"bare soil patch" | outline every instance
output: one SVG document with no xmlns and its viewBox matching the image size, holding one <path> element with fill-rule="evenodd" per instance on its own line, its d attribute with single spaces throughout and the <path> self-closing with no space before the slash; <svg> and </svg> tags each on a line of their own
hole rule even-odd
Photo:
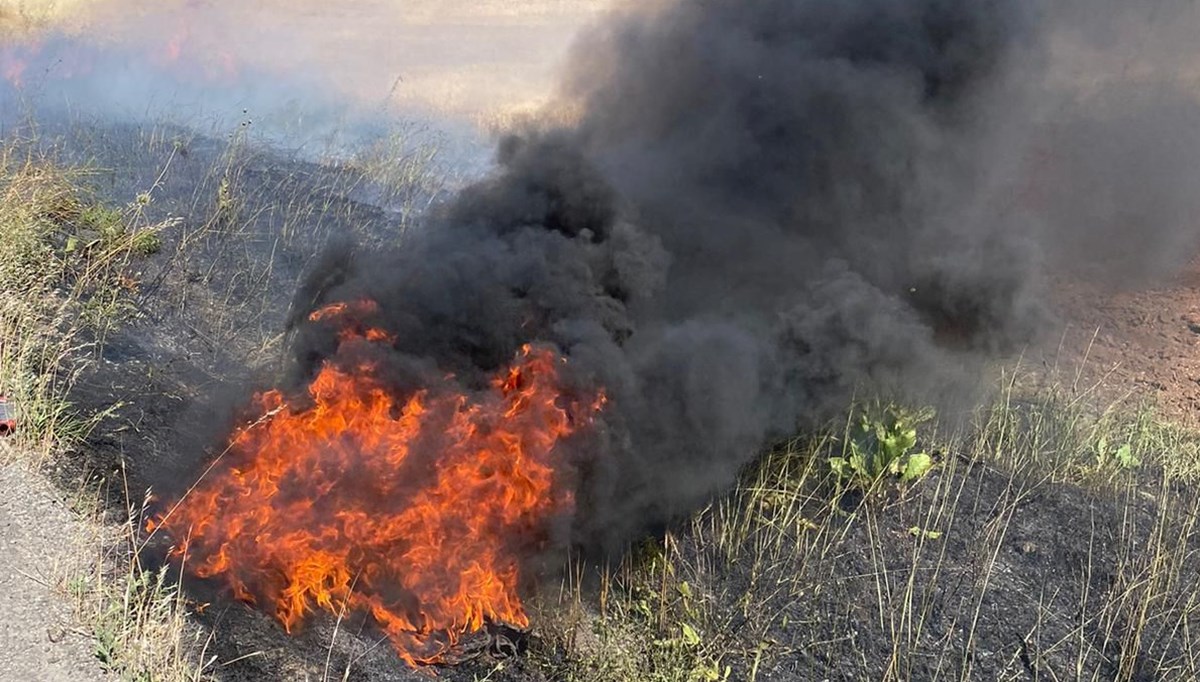
<svg viewBox="0 0 1200 682">
<path fill-rule="evenodd" d="M 47 682 L 86 682 L 109 679 L 92 653 L 91 633 L 79 629 L 60 584 L 63 575 L 79 573 L 90 559 L 81 549 L 96 546 L 97 531 L 67 506 L 64 493 L 52 487 L 42 475 L 10 461 L 0 466 L 0 550 L 0 680 L 43 680 Z M 10 455 L 0 449 L 0 459 Z"/>
<path fill-rule="evenodd" d="M 1066 286 L 1059 304 L 1065 324 L 1061 338 L 1061 347 L 1047 350 L 1047 363 L 1057 359 L 1079 372 L 1079 389 L 1094 387 L 1104 400 L 1147 400 L 1172 419 L 1191 427 L 1200 426 L 1200 259 L 1177 276 L 1144 289 L 1132 292 L 1115 292 L 1096 287 Z"/>
</svg>

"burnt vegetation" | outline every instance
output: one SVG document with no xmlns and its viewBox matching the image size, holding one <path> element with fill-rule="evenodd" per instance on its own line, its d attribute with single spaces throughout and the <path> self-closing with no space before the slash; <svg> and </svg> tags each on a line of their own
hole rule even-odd
<svg viewBox="0 0 1200 682">
<path fill-rule="evenodd" d="M 272 612 L 237 601 L 217 575 L 195 576 L 174 540 L 152 530 L 211 468 L 221 474 L 231 432 L 262 416 L 245 408 L 254 392 L 275 387 L 302 406 L 309 381 L 327 365 L 349 372 L 370 361 L 380 383 L 401 399 L 435 383 L 477 397 L 527 343 L 563 359 L 562 399 L 604 391 L 605 407 L 557 450 L 572 503 L 519 538 L 524 623 L 489 621 L 439 657 L 438 676 L 459 681 L 1108 680 L 1188 680 L 1200 678 L 1200 555 L 1192 544 L 1200 511 L 1200 437 L 1134 399 L 1118 400 L 1042 350 L 1056 326 L 1050 295 L 1063 283 L 1122 288 L 1170 277 L 1200 242 L 1195 170 L 1200 104 L 1167 81 L 1080 95 L 1050 82 L 1048 40 L 1078 14 L 1019 1 L 805 2 L 710 0 L 617 14 L 581 37 L 561 93 L 576 113 L 507 133 L 485 175 L 457 183 L 439 159 L 437 134 L 408 127 L 332 157 L 283 151 L 247 122 L 225 137 L 174 126 L 72 119 L 44 112 L 6 128 L 0 155 L 0 387 L 21 408 L 20 444 L 65 485 L 96 499 L 95 513 L 123 532 L 107 540 L 93 572 L 64 577 L 106 668 L 128 679 L 423 679 L 388 642 L 378 620 L 345 596 L 282 629 Z M 366 301 L 372 344 L 347 345 L 344 329 L 319 321 L 327 306 Z M 420 593 L 383 581 L 399 610 L 421 611 Z M 1130 10 L 1111 17 L 1140 27 L 1143 16 Z"/>
</svg>

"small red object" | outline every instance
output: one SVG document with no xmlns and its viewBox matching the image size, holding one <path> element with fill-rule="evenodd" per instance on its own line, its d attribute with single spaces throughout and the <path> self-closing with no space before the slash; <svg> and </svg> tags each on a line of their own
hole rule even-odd
<svg viewBox="0 0 1200 682">
<path fill-rule="evenodd" d="M 15 414 L 4 396 L 0 396 L 0 436 L 5 436 L 10 434 L 16 429 Z"/>
</svg>

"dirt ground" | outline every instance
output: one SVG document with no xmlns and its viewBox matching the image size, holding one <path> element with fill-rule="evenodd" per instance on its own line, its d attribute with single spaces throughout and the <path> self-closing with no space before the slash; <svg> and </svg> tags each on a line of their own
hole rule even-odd
<svg viewBox="0 0 1200 682">
<path fill-rule="evenodd" d="M 42 475 L 17 463 L 4 445 L 0 445 L 0 557 L 0 681 L 88 682 L 108 679 L 93 654 L 91 635 L 76 624 L 58 582 L 68 567 L 90 559 L 79 554 L 79 548 L 95 546 L 95 530 L 68 507 L 65 494 L 51 485 Z"/>
<path fill-rule="evenodd" d="M 1078 372 L 1080 389 L 1095 388 L 1102 401 L 1149 401 L 1166 417 L 1192 427 L 1200 426 L 1200 258 L 1178 276 L 1133 293 L 1107 292 L 1075 285 L 1066 287 L 1062 301 L 1058 302 L 1064 324 L 1059 346 L 1042 349 L 1042 357 L 1067 363 L 1068 374 Z"/>
</svg>

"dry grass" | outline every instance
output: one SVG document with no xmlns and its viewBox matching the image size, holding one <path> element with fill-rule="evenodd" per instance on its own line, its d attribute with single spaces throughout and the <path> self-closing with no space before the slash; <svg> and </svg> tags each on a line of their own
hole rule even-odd
<svg viewBox="0 0 1200 682">
<path fill-rule="evenodd" d="M 129 314 L 129 263 L 153 249 L 158 232 L 168 226 L 145 224 L 142 204 L 119 209 L 106 206 L 87 190 L 88 173 L 63 167 L 24 144 L 0 145 L 0 389 L 17 409 L 16 446 L 8 451 L 20 454 L 30 466 L 40 466 L 78 446 L 101 415 L 77 414 L 68 401 L 69 390 L 111 328 Z M 191 658 L 182 644 L 184 611 L 162 575 L 146 573 L 134 552 L 136 515 L 131 515 L 123 536 L 98 538 L 94 546 L 80 549 L 96 556 L 88 572 L 62 576 L 62 581 L 78 605 L 80 621 L 94 634 L 96 655 L 105 667 L 127 679 L 194 679 Z"/>
<path fill-rule="evenodd" d="M 854 679 L 911 680 L 1033 679 L 1068 680 L 1196 679 L 1200 653 L 1193 631 L 1200 621 L 1200 587 L 1193 581 L 1198 551 L 1192 544 L 1200 503 L 1184 486 L 1200 473 L 1200 437 L 1158 421 L 1151 410 L 1097 409 L 1089 396 L 1042 386 L 1028 393 L 1009 380 L 993 404 L 980 410 L 970 426 L 945 432 L 932 428 L 922 437 L 943 459 L 925 480 L 907 489 L 885 482 L 848 504 L 830 479 L 827 458 L 840 454 L 847 434 L 840 429 L 788 443 L 769 453 L 745 476 L 739 488 L 662 537 L 635 547 L 614 569 L 575 569 L 559 591 L 538 605 L 539 637 L 534 658 L 551 679 L 576 681 L 817 679 L 835 671 Z M 1022 552 L 1053 554 L 1055 548 L 1035 546 L 1057 535 L 1057 525 L 1082 520 L 1087 526 L 1063 529 L 1080 563 L 1055 574 L 1029 561 L 1045 581 L 1023 574 Z M 993 655 L 998 629 L 1025 628 L 999 659 L 980 663 L 980 652 Z M 1103 509 L 1060 518 L 1062 501 L 1090 500 Z M 1020 617 L 992 613 L 1004 603 L 1021 605 Z"/>
<path fill-rule="evenodd" d="M 167 567 L 154 569 L 144 564 L 142 528 L 147 517 L 145 508 L 132 507 L 125 511 L 122 523 L 104 523 L 113 515 L 97 500 L 89 514 L 100 521 L 105 533 L 92 547 L 92 557 L 86 570 L 64 577 L 64 587 L 80 619 L 93 635 L 94 654 L 104 668 L 121 679 L 139 682 L 193 682 L 210 679 L 215 660 L 205 654 L 212 635 L 202 632 L 188 616 L 194 606 L 187 602 L 180 587 L 182 578 Z"/>
<path fill-rule="evenodd" d="M 67 29 L 76 29 L 82 24 L 81 19 L 100 4 L 100 0 L 0 0 L 0 37 L 25 38 L 50 28 Z"/>
<path fill-rule="evenodd" d="M 53 243 L 69 229 L 68 223 L 83 214 L 73 175 L 38 159 L 20 156 L 14 149 L 0 149 L 0 167 L 4 173 L 0 191 L 0 340 L 0 388 L 20 410 L 19 452 L 30 453 L 41 459 L 70 444 L 83 434 L 71 418 L 64 396 L 72 378 L 71 355 L 86 343 L 78 339 L 77 303 L 66 290 L 70 269 L 67 258 Z"/>
<path fill-rule="evenodd" d="M 108 207 L 88 189 L 88 171 L 64 167 L 23 143 L 0 144 L 0 340 L 0 393 L 9 396 L 19 411 L 22 425 L 17 434 L 20 451 L 34 455 L 41 461 L 76 444 L 96 417 L 73 415 L 65 399 L 73 382 L 112 328 L 133 314 L 129 295 L 138 285 L 129 275 L 131 262 L 158 249 L 159 234 L 169 223 L 150 224 L 145 217 L 143 201 L 124 208 Z"/>
</svg>

